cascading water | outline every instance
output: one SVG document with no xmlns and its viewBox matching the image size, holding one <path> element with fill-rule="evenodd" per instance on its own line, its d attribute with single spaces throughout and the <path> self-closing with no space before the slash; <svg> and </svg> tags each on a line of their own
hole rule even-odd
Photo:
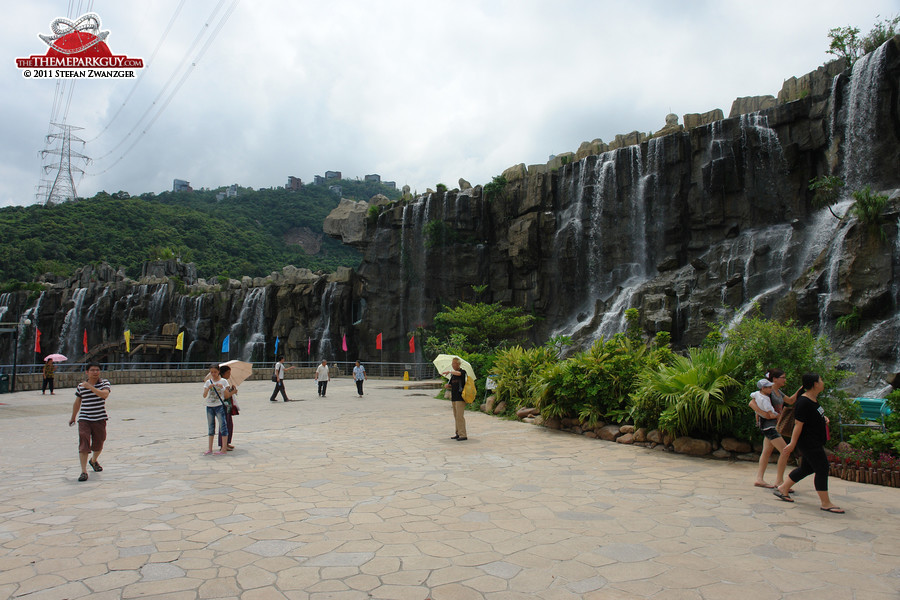
<svg viewBox="0 0 900 600">
<path fill-rule="evenodd" d="M 246 339 L 241 348 L 240 359 L 246 361 L 259 361 L 265 359 L 265 308 L 267 293 L 267 287 L 258 287 L 250 290 L 245 297 L 237 320 L 232 326 L 229 333 L 230 337 L 230 344 L 235 345 Z"/>
<path fill-rule="evenodd" d="M 9 309 L 9 302 L 11 295 L 10 293 L 4 293 L 0 295 L 0 321 L 4 321 L 5 316 Z"/>
<path fill-rule="evenodd" d="M 88 288 L 77 288 L 73 294 L 72 298 L 74 305 L 67 313 L 64 320 L 60 335 L 58 352 L 65 355 L 71 360 L 78 356 L 84 354 L 82 346 L 82 309 Z"/>
<path fill-rule="evenodd" d="M 337 282 L 330 282 L 327 285 L 322 297 L 320 308 L 321 317 L 320 326 L 317 331 L 316 336 L 319 341 L 318 348 L 319 359 L 333 360 L 334 347 L 331 340 L 332 304 L 337 287 Z"/>
<path fill-rule="evenodd" d="M 163 311 L 166 302 L 168 290 L 168 284 L 159 284 L 151 297 L 148 309 L 148 319 L 150 323 L 154 325 L 159 324 L 161 325 L 163 320 Z"/>
<path fill-rule="evenodd" d="M 850 90 L 845 104 L 844 135 L 842 158 L 843 178 L 846 184 L 844 189 L 851 192 L 873 183 L 875 161 L 873 140 L 878 138 L 877 122 L 878 104 L 876 100 L 884 80 L 884 70 L 887 52 L 887 43 L 874 51 L 859 58 L 852 67 L 849 84 Z"/>
</svg>

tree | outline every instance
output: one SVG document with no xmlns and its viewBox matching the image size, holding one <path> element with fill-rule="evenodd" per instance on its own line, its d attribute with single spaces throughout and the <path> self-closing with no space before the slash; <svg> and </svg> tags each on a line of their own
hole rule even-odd
<svg viewBox="0 0 900 600">
<path fill-rule="evenodd" d="M 828 35 L 830 42 L 829 48 L 826 52 L 840 58 L 846 58 L 851 65 L 861 56 L 876 49 L 889 39 L 894 36 L 900 22 L 900 15 L 877 21 L 868 34 L 861 38 L 859 29 L 851 26 L 840 27 L 830 29 Z"/>
<path fill-rule="evenodd" d="M 488 304 L 480 302 L 475 304 L 462 302 L 453 308 L 446 308 L 435 315 L 432 335 L 427 339 L 426 344 L 431 348 L 435 348 L 451 340 L 451 336 L 456 335 L 458 341 L 464 340 L 465 349 L 470 352 L 484 352 L 513 343 L 522 339 L 534 321 L 534 316 L 523 314 L 521 307 L 505 307 L 498 303 Z"/>
<path fill-rule="evenodd" d="M 817 208 L 827 207 L 831 213 L 837 220 L 841 218 L 836 215 L 831 207 L 837 202 L 840 196 L 840 192 L 845 184 L 842 178 L 838 176 L 830 176 L 822 175 L 810 180 L 808 187 L 809 190 L 814 192 L 813 199 L 813 205 Z"/>
</svg>

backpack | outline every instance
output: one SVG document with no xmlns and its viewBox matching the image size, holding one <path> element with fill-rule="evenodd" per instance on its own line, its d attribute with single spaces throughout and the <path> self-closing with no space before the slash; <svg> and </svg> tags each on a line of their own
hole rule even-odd
<svg viewBox="0 0 900 600">
<path fill-rule="evenodd" d="M 474 379 L 470 377 L 466 377 L 465 385 L 462 391 L 462 397 L 466 404 L 472 403 L 475 399 L 476 393 L 476 389 Z"/>
</svg>

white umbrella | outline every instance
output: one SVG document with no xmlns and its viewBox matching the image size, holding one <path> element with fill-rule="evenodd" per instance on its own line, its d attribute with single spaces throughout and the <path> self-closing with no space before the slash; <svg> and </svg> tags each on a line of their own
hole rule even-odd
<svg viewBox="0 0 900 600">
<path fill-rule="evenodd" d="M 459 359 L 461 367 L 473 381 L 477 379 L 473 368 L 468 362 L 454 355 L 444 354 L 439 354 L 433 361 L 433 363 L 437 369 L 438 373 L 449 378 L 449 375 L 443 375 L 444 372 L 450 370 L 452 367 L 452 360 L 455 358 Z"/>
<path fill-rule="evenodd" d="M 232 360 L 219 364 L 220 368 L 227 366 L 232 370 L 228 379 L 236 386 L 238 386 L 253 374 L 253 367 L 252 363 L 238 360 Z"/>
</svg>

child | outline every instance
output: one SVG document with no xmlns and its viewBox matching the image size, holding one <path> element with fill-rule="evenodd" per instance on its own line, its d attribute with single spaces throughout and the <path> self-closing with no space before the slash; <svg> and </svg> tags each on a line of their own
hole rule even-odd
<svg viewBox="0 0 900 600">
<path fill-rule="evenodd" d="M 770 396 L 773 388 L 773 383 L 766 379 L 762 379 L 757 382 L 758 391 L 751 394 L 751 399 L 755 401 L 758 425 L 764 436 L 771 440 L 781 436 L 776 431 L 777 418 L 778 416 L 773 407 Z"/>
<path fill-rule="evenodd" d="M 204 383 L 203 397 L 206 401 L 206 407 L 208 427 L 208 450 L 204 455 L 222 455 L 226 453 L 228 431 L 225 419 L 225 409 L 224 400 L 231 397 L 232 393 L 226 380 L 220 377 L 220 370 L 218 364 L 212 364 L 209 369 L 209 377 Z M 215 435 L 215 424 L 217 418 L 219 423 L 220 445 L 223 449 L 213 453 L 213 439 Z"/>
</svg>

